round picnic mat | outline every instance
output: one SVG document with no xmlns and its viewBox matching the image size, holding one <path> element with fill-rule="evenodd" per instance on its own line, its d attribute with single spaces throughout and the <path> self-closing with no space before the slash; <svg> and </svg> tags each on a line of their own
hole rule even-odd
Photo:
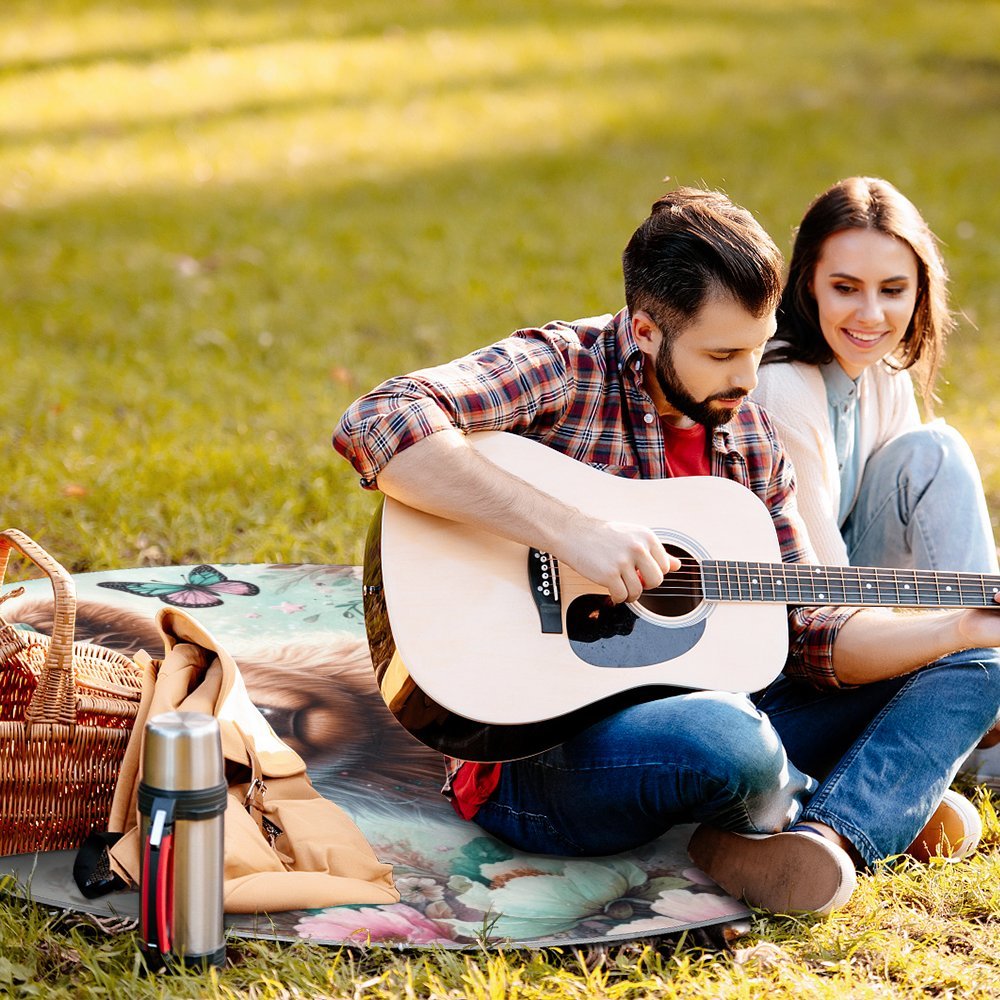
<svg viewBox="0 0 1000 1000">
<path fill-rule="evenodd" d="M 742 922 L 750 913 L 693 866 L 685 852 L 692 827 L 679 827 L 639 850 L 613 857 L 576 859 L 524 855 L 457 817 L 439 791 L 444 776 L 440 756 L 411 737 L 385 707 L 374 682 L 364 631 L 359 567 L 322 565 L 222 565 L 148 568 L 77 575 L 77 637 L 133 653 L 143 647 L 155 657 L 163 653 L 152 619 L 161 602 L 183 607 L 201 621 L 237 660 L 252 697 L 281 737 L 302 754 L 315 787 L 351 814 L 381 860 L 392 863 L 401 901 L 393 905 L 336 907 L 225 918 L 235 935 L 283 939 L 307 938 L 327 944 L 385 944 L 455 948 L 486 945 L 543 946 L 611 942 L 673 934 L 688 928 Z M 0 873 L 12 872 L 36 902 L 103 916 L 137 916 L 137 893 L 125 892 L 87 901 L 72 880 L 72 851 L 4 858 Z M 52 622 L 49 581 L 28 581 L 24 595 L 4 604 L 6 619 L 47 632 Z"/>
</svg>

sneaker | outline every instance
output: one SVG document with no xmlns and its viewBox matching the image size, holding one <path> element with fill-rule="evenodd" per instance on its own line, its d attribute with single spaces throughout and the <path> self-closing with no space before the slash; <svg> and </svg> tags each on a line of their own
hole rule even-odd
<svg viewBox="0 0 1000 1000">
<path fill-rule="evenodd" d="M 971 855 L 977 848 L 982 835 L 982 822 L 976 807 L 960 794 L 950 789 L 945 792 L 939 805 L 920 833 L 905 853 L 925 863 L 932 857 L 941 858 L 950 861 L 958 861 Z"/>
<path fill-rule="evenodd" d="M 689 855 L 696 865 L 733 897 L 744 899 L 748 904 L 777 913 L 809 913 L 826 914 L 848 902 L 857 884 L 856 869 L 847 852 L 819 834 L 791 831 L 768 835 L 742 835 L 702 825 L 695 830 L 688 847 Z"/>
</svg>

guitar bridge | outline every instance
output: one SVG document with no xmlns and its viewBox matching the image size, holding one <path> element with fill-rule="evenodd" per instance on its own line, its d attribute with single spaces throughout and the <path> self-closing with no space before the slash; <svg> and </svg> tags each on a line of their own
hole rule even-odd
<svg viewBox="0 0 1000 1000">
<path fill-rule="evenodd" d="M 559 586 L 559 572 L 557 560 L 548 553 L 530 547 L 528 554 L 528 577 L 532 595 L 538 611 L 542 633 L 563 633 L 561 596 Z"/>
</svg>

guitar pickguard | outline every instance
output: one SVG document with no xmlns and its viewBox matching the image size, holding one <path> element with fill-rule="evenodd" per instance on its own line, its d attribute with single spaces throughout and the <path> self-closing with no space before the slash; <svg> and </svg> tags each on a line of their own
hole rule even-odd
<svg viewBox="0 0 1000 1000">
<path fill-rule="evenodd" d="M 642 667 L 674 659 L 693 649 L 701 639 L 705 629 L 705 619 L 681 626 L 665 626 L 640 618 L 625 604 L 614 605 L 606 595 L 586 594 L 573 600 L 566 612 L 566 631 L 571 648 L 580 659 L 594 666 L 613 668 Z"/>
</svg>

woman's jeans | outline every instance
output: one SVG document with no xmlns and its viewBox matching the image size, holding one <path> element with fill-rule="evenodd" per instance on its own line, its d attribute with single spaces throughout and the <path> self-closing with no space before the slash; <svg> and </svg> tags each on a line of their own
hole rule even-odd
<svg viewBox="0 0 1000 1000">
<path fill-rule="evenodd" d="M 632 707 L 595 725 L 556 749 L 504 766 L 499 786 L 475 817 L 481 827 L 525 851 L 561 855 L 612 854 L 639 846 L 679 823 L 702 822 L 743 833 L 774 833 L 800 818 L 824 822 L 848 838 L 868 865 L 906 850 L 933 812 L 962 760 L 992 724 L 1000 699 L 1000 656 L 993 649 L 959 652 L 907 676 L 853 688 L 820 690 L 782 677 L 757 697 L 715 692 L 683 693 Z"/>
<path fill-rule="evenodd" d="M 998 572 L 997 553 L 978 469 L 969 447 L 958 432 L 939 420 L 891 440 L 868 459 L 854 506 L 841 530 L 852 565 L 959 571 L 993 574 Z"/>
<path fill-rule="evenodd" d="M 847 689 L 820 689 L 782 677 L 753 698 L 723 693 L 685 693 L 629 708 L 543 755 L 505 765 L 498 789 L 475 817 L 480 826 L 527 851 L 570 855 L 607 854 L 629 849 L 660 835 L 675 823 L 702 822 L 744 833 L 778 831 L 800 818 L 825 823 L 849 839 L 867 864 L 904 852 L 925 824 L 965 758 L 995 721 L 1000 703 L 1000 654 L 991 649 L 959 652 L 907 676 Z M 868 460 L 857 502 L 843 530 L 852 564 L 997 573 L 996 553 L 978 470 L 964 439 L 944 423 L 935 423 L 895 438 Z"/>
<path fill-rule="evenodd" d="M 940 420 L 896 437 L 868 459 L 855 504 L 842 530 L 852 566 L 872 565 L 906 569 L 943 570 L 998 574 L 997 552 L 979 473 L 974 457 L 961 435 Z M 960 768 L 973 779 L 1000 782 L 1000 746 L 987 750 L 974 750 Z"/>
</svg>

